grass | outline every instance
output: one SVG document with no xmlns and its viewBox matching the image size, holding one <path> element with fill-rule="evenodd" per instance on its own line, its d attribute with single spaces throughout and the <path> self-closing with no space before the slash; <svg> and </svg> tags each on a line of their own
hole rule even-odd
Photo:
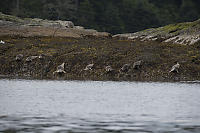
<svg viewBox="0 0 200 133">
<path fill-rule="evenodd" d="M 156 35 L 169 36 L 169 35 L 172 36 L 182 34 L 197 34 L 197 33 L 200 29 L 200 19 L 198 20 L 197 20 L 193 22 L 187 22 L 174 24 L 170 24 L 163 27 L 155 28 L 147 29 L 143 31 L 139 32 L 140 33 L 147 34 L 151 34 L 155 35 L 158 34 Z"/>
<path fill-rule="evenodd" d="M 14 22 L 20 23 L 25 22 L 23 20 L 18 17 L 9 15 L 2 14 L 0 11 L 0 20 L 2 20 Z"/>
</svg>

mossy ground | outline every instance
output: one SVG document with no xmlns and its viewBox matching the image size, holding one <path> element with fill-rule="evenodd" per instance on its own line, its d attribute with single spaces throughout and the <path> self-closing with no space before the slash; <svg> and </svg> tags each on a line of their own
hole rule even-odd
<svg viewBox="0 0 200 133">
<path fill-rule="evenodd" d="M 20 23 L 24 21 L 20 18 L 15 16 L 14 16 L 2 14 L 0 11 L 0 20 L 8 21 Z"/>
<path fill-rule="evenodd" d="M 187 22 L 174 24 L 170 24 L 163 27 L 147 29 L 142 31 L 138 32 L 138 34 L 153 35 L 161 36 L 166 38 L 171 37 L 173 37 L 177 35 L 197 35 L 197 36 L 199 35 L 200 25 L 200 19 L 197 20 L 193 22 Z"/>
<path fill-rule="evenodd" d="M 8 36 L 1 36 L 0 39 L 6 42 L 6 44 L 0 44 L 0 75 L 6 75 L 25 78 L 29 77 L 37 79 L 56 79 L 79 80 L 119 80 L 142 81 L 168 81 L 191 80 L 200 80 L 200 43 L 192 46 L 187 46 L 175 44 L 164 43 L 153 41 L 146 42 L 125 40 L 118 40 L 110 38 L 105 39 L 101 38 L 79 38 L 47 37 L 32 37 Z M 125 64 L 132 63 L 139 60 L 145 61 L 139 71 L 132 68 L 126 73 L 119 73 L 119 69 Z M 65 68 L 66 74 L 59 76 L 52 75 L 58 65 L 62 64 L 64 61 L 66 64 Z M 177 60 L 181 65 L 179 73 L 169 73 L 169 71 Z M 41 54 L 45 55 L 43 59 L 36 59 L 30 63 L 25 61 L 27 57 Z M 96 66 L 90 71 L 83 71 L 86 65 L 93 62 Z M 114 69 L 114 73 L 105 73 L 105 65 L 110 65 Z M 19 54 L 25 55 L 22 61 L 15 61 L 15 57 Z"/>
<path fill-rule="evenodd" d="M 169 33 L 178 34 L 179 32 L 183 32 L 189 34 L 190 34 L 199 30 L 200 29 L 199 25 L 200 27 L 200 20 L 196 20 L 198 21 L 191 22 L 181 23 L 175 24 L 171 24 L 163 27 L 162 31 L 167 32 L 165 33 Z"/>
</svg>

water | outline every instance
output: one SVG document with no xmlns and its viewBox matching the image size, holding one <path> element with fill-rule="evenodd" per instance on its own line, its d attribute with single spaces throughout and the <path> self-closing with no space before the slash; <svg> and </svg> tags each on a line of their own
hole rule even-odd
<svg viewBox="0 0 200 133">
<path fill-rule="evenodd" d="M 0 132 L 14 132 L 27 133 L 25 132 L 49 133 L 53 132 L 58 133 L 106 133 L 110 132 L 123 133 L 195 133 L 200 133 L 200 84 L 190 83 L 150 83 L 128 82 L 100 82 L 60 81 L 49 81 L 15 80 L 0 80 Z"/>
</svg>

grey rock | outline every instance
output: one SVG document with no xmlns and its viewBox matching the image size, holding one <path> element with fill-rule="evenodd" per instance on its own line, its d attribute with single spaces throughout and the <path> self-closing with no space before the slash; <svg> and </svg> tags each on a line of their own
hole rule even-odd
<svg viewBox="0 0 200 133">
<path fill-rule="evenodd" d="M 75 29 L 84 30 L 84 27 L 80 26 L 74 26 Z"/>
<path fill-rule="evenodd" d="M 73 22 L 69 21 L 65 21 L 57 20 L 59 21 L 55 21 L 57 22 L 63 27 L 69 28 L 73 28 L 74 26 Z"/>
</svg>

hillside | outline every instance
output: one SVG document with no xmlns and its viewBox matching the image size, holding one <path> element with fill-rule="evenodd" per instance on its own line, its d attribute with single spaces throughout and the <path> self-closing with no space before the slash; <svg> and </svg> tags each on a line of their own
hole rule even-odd
<svg viewBox="0 0 200 133">
<path fill-rule="evenodd" d="M 1 28 L 0 36 L 9 35 L 16 35 L 25 37 L 38 36 L 50 36 L 69 37 L 73 37 L 78 38 L 86 36 L 109 37 L 110 35 L 109 33 L 103 32 L 97 32 L 96 30 L 90 29 L 84 29 L 84 27 L 78 26 L 74 26 L 73 22 L 69 21 L 64 21 L 58 20 L 56 21 L 46 20 L 35 18 L 34 19 L 28 18 L 21 18 L 14 16 L 4 14 L 0 12 L 0 30 Z"/>
<path fill-rule="evenodd" d="M 51 30 L 51 25 L 46 26 L 46 23 L 54 23 L 58 24 L 58 21 L 50 21 L 46 20 L 34 21 L 39 19 L 24 19 L 8 16 L 9 18 L 0 17 L 0 30 L 1 28 L 0 38 L 4 43 L 0 43 L 0 73 L 1 77 L 14 78 L 52 79 L 79 80 L 111 80 L 146 81 L 177 81 L 200 80 L 200 43 L 197 39 L 195 43 L 186 43 L 188 45 L 178 44 L 173 41 L 166 41 L 166 40 L 176 36 L 195 36 L 199 37 L 199 21 L 170 25 L 161 28 L 151 29 L 131 34 L 122 34 L 111 37 L 109 33 L 103 33 L 92 30 L 94 32 L 88 32 L 88 30 L 74 26 L 70 27 L 62 26 L 53 26 Z M 179 61 L 180 67 L 177 71 L 171 72 L 172 66 L 176 64 Z M 91 68 L 86 66 L 90 64 L 95 64 Z M 64 67 L 57 67 L 65 62 Z M 54 35 L 55 29 L 60 29 L 55 33 Z M 33 26 L 31 23 L 37 23 Z M 152 38 L 148 36 L 154 36 Z"/>
<path fill-rule="evenodd" d="M 124 38 L 132 40 L 137 39 L 141 40 L 142 41 L 149 41 L 153 40 L 154 41 L 159 40 L 163 42 L 169 42 L 178 44 L 191 45 L 196 43 L 200 41 L 200 18 L 199 20 L 192 22 L 188 22 L 182 23 L 172 24 L 162 27 L 149 29 L 142 31 L 134 33 L 122 34 L 115 35 L 112 37 L 120 38 Z"/>
</svg>

